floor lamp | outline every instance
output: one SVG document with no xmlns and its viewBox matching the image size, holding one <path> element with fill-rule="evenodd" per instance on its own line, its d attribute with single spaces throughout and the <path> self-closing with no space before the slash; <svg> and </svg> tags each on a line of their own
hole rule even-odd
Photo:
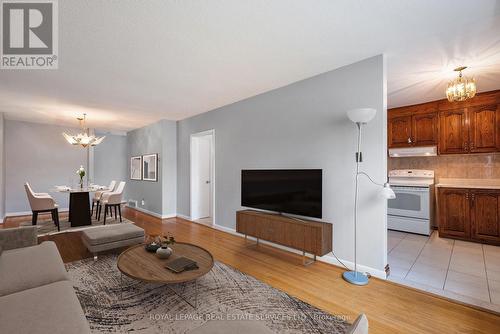
<svg viewBox="0 0 500 334">
<path fill-rule="evenodd" d="M 359 177 L 362 175 L 366 176 L 372 183 L 381 187 L 382 187 L 381 196 L 387 199 L 391 199 L 395 198 L 395 194 L 388 183 L 381 184 L 374 181 L 369 175 L 364 172 L 360 171 L 360 163 L 362 162 L 361 141 L 362 127 L 376 116 L 376 110 L 371 108 L 360 108 L 349 110 L 347 113 L 348 118 L 357 125 L 358 130 L 356 158 L 355 196 L 354 205 L 354 271 L 347 271 L 343 273 L 343 278 L 349 283 L 357 285 L 366 285 L 368 282 L 368 276 L 363 273 L 357 271 L 357 225 L 358 203 L 358 195 L 359 191 L 358 186 Z"/>
</svg>

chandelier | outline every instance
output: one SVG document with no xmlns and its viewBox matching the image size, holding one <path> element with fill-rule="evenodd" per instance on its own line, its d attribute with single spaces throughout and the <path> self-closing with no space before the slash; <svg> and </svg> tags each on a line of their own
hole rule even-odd
<svg viewBox="0 0 500 334">
<path fill-rule="evenodd" d="M 475 96 L 476 92 L 476 84 L 474 78 L 467 77 L 462 75 L 462 71 L 466 69 L 466 66 L 460 66 L 462 67 L 455 68 L 454 71 L 459 72 L 458 78 L 449 82 L 446 90 L 446 94 L 447 98 L 450 102 L 463 101 L 471 98 Z"/>
<path fill-rule="evenodd" d="M 91 146 L 95 146 L 99 144 L 104 140 L 105 136 L 101 137 L 97 137 L 93 135 L 89 135 L 89 128 L 86 127 L 86 115 L 84 112 L 83 117 L 78 117 L 77 119 L 79 122 L 83 132 L 76 135 L 70 135 L 64 132 L 63 135 L 68 142 L 73 145 L 79 145 L 83 147 Z"/>
</svg>

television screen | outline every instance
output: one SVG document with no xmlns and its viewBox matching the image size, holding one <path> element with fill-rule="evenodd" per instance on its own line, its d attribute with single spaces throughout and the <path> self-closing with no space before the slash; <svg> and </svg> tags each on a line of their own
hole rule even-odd
<svg viewBox="0 0 500 334">
<path fill-rule="evenodd" d="M 241 177 L 241 206 L 266 210 L 312 217 L 318 218 L 322 217 L 322 169 L 295 169 L 279 170 L 242 170 Z"/>
</svg>

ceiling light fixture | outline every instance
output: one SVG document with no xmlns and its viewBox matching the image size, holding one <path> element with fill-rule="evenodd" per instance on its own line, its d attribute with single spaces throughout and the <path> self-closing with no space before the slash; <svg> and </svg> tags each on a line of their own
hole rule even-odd
<svg viewBox="0 0 500 334">
<path fill-rule="evenodd" d="M 454 71 L 459 72 L 458 78 L 449 82 L 447 87 L 446 92 L 447 99 L 451 102 L 464 101 L 471 98 L 475 96 L 476 92 L 476 84 L 474 78 L 468 77 L 462 75 L 462 71 L 466 69 L 466 66 L 462 66 L 454 69 Z"/>
<path fill-rule="evenodd" d="M 89 128 L 86 127 L 86 115 L 84 112 L 83 117 L 77 117 L 83 132 L 76 135 L 70 135 L 64 132 L 63 135 L 68 142 L 73 145 L 79 145 L 85 148 L 89 146 L 95 146 L 99 144 L 104 140 L 105 136 L 101 137 L 97 137 L 93 135 L 89 135 Z"/>
</svg>

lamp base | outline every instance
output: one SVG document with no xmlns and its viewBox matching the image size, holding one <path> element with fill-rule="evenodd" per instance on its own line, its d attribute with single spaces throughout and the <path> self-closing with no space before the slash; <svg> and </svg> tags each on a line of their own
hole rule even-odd
<svg viewBox="0 0 500 334">
<path fill-rule="evenodd" d="M 349 271 L 348 272 L 344 272 L 342 276 L 343 276 L 344 280 L 345 280 L 351 284 L 363 286 L 361 285 L 367 285 L 369 280 L 367 276 L 361 272 Z"/>
</svg>

